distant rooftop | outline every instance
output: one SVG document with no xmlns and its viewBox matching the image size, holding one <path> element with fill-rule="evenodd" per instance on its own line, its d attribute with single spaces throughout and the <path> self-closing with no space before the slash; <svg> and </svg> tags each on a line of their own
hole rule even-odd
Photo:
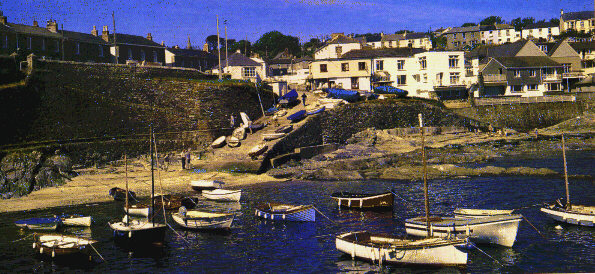
<svg viewBox="0 0 595 274">
<path fill-rule="evenodd" d="M 418 53 L 425 52 L 426 50 L 418 48 L 383 48 L 381 49 L 365 49 L 353 50 L 346 53 L 342 55 L 342 58 L 349 59 L 377 58 L 380 57 L 402 57 L 411 56 Z"/>
<path fill-rule="evenodd" d="M 595 11 L 582 11 L 578 12 L 573 12 L 563 13 L 561 16 L 562 20 L 566 21 L 573 20 L 586 20 L 591 19 L 595 17 L 594 12 Z"/>
</svg>

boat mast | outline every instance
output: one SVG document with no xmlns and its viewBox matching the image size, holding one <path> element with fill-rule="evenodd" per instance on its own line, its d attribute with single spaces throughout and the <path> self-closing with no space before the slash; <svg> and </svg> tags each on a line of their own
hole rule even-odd
<svg viewBox="0 0 595 274">
<path fill-rule="evenodd" d="M 565 152 L 565 141 L 563 133 L 562 135 L 562 148 L 563 152 L 564 170 L 565 179 L 566 199 L 566 209 L 571 209 L 571 206 L 569 194 L 569 185 L 567 171 L 567 166 Z"/>
<path fill-rule="evenodd" d="M 154 208 L 154 164 L 154 158 L 152 144 L 153 128 L 151 124 L 150 129 L 150 140 L 149 145 L 150 145 L 151 165 L 151 184 L 152 188 L 151 193 L 151 211 L 150 209 L 151 214 L 153 214 Z M 151 218 L 151 219 L 153 226 L 155 225 L 154 218 L 154 214 Z"/>
<path fill-rule="evenodd" d="M 124 154 L 125 166 L 125 175 L 126 191 L 125 195 L 126 195 L 125 201 L 126 215 L 126 225 L 129 226 L 129 221 L 130 217 L 128 216 L 129 214 L 129 199 L 128 194 L 129 196 L 129 190 L 127 176 L 127 159 L 126 154 Z"/>
<path fill-rule="evenodd" d="M 422 115 L 420 112 L 418 115 L 420 127 L 421 141 L 422 152 L 423 170 L 424 192 L 425 213 L 426 217 L 427 233 L 427 237 L 431 237 L 430 225 L 429 216 L 429 205 L 428 190 L 427 177 L 426 162 L 425 151 L 424 132 L 424 128 Z"/>
</svg>

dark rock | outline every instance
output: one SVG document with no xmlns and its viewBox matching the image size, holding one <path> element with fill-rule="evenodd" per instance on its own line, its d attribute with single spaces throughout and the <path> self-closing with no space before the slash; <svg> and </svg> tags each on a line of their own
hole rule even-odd
<svg viewBox="0 0 595 274">
<path fill-rule="evenodd" d="M 0 169 L 4 175 L 4 182 L 2 185 L 1 189 L 3 193 L 12 192 L 14 196 L 18 197 L 21 196 L 26 195 L 32 191 L 34 186 L 36 174 L 41 165 L 42 153 L 35 151 L 28 153 L 24 153 L 20 152 L 12 153 L 3 158 L 0 164 Z"/>
</svg>

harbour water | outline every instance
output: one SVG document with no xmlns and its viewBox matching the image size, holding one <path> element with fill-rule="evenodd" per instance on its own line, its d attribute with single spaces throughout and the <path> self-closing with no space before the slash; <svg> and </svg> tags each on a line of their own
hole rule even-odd
<svg viewBox="0 0 595 274">
<path fill-rule="evenodd" d="M 200 200 L 200 208 L 238 212 L 239 216 L 229 233 L 198 232 L 179 229 L 170 218 L 169 222 L 179 235 L 168 229 L 165 246 L 139 250 L 128 250 L 114 244 L 107 222 L 122 217 L 122 203 L 115 202 L 15 213 L 2 214 L 0 226 L 0 272 L 64 271 L 131 272 L 220 272 L 227 273 L 250 272 L 323 272 L 364 271 L 423 272 L 441 270 L 465 271 L 474 273 L 497 272 L 595 272 L 595 228 L 561 224 L 563 229 L 554 229 L 559 224 L 545 217 L 537 205 L 564 197 L 564 179 L 560 177 L 476 177 L 433 180 L 429 181 L 431 213 L 437 215 L 450 215 L 456 207 L 518 209 L 541 234 L 525 221 L 521 223 L 515 245 L 511 248 L 486 245 L 478 246 L 492 258 L 476 250 L 469 250 L 469 260 L 467 269 L 441 269 L 376 265 L 353 260 L 335 249 L 334 236 L 347 231 L 366 230 L 394 234 L 405 234 L 403 221 L 407 218 L 423 215 L 423 181 L 312 182 L 306 181 L 261 184 L 244 187 L 241 204 L 218 203 Z M 20 230 L 13 224 L 15 220 L 64 213 L 75 213 L 92 215 L 95 221 L 93 228 L 68 228 L 67 232 L 89 236 L 99 241 L 95 246 L 107 262 L 95 255 L 93 263 L 55 261 L 34 255 L 29 231 Z M 400 198 L 395 198 L 394 212 L 364 212 L 339 209 L 329 195 L 335 191 L 384 192 L 393 188 Z M 298 204 L 312 204 L 335 222 L 329 221 L 319 214 L 315 223 L 291 223 L 264 221 L 254 216 L 254 205 L 274 201 Z M 595 192 L 593 162 L 595 155 L 593 151 L 572 150 L 567 153 L 570 174 L 590 175 L 592 178 L 570 178 L 571 201 L 578 204 L 595 204 Z M 523 155 L 487 163 L 496 166 L 509 166 L 546 167 L 562 172 L 561 152 L 547 155 Z"/>
</svg>

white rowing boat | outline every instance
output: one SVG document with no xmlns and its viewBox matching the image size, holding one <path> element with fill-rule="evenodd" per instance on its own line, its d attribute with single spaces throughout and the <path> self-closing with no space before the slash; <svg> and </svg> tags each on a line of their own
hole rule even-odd
<svg viewBox="0 0 595 274">
<path fill-rule="evenodd" d="M 91 245 L 97 241 L 82 237 L 72 235 L 52 234 L 36 234 L 32 247 L 38 252 L 52 257 L 53 258 L 60 256 L 81 253 L 89 256 L 90 260 L 91 249 Z"/>
<path fill-rule="evenodd" d="M 179 225 L 185 228 L 194 229 L 229 229 L 233 223 L 235 217 L 235 213 L 216 213 L 193 210 L 188 211 L 182 206 L 178 212 L 172 214 L 173 220 Z"/>
<path fill-rule="evenodd" d="M 92 217 L 90 216 L 84 216 L 73 215 L 69 216 L 63 216 L 61 217 L 62 223 L 63 225 L 68 226 L 79 226 L 90 227 L 92 223 Z"/>
<path fill-rule="evenodd" d="M 209 200 L 222 201 L 231 201 L 236 202 L 240 201 L 242 190 L 233 190 L 219 189 L 215 189 L 213 190 L 206 190 L 202 191 L 202 195 L 207 199 Z"/>
<path fill-rule="evenodd" d="M 197 191 L 208 190 L 216 189 L 217 188 L 221 188 L 224 183 L 224 182 L 219 181 L 215 180 L 192 180 L 190 183 L 191 188 Z"/>
<path fill-rule="evenodd" d="M 256 207 L 255 215 L 262 218 L 272 220 L 292 221 L 309 222 L 315 222 L 315 210 L 313 205 L 294 205 L 274 203 L 268 203 L 266 204 L 262 204 Z"/>
<path fill-rule="evenodd" d="M 493 216 L 511 215 L 512 214 L 514 210 L 505 210 L 483 209 L 476 209 L 462 208 L 458 208 L 453 211 L 454 215 L 454 217 L 460 219 L 479 218 L 483 218 Z"/>
</svg>

